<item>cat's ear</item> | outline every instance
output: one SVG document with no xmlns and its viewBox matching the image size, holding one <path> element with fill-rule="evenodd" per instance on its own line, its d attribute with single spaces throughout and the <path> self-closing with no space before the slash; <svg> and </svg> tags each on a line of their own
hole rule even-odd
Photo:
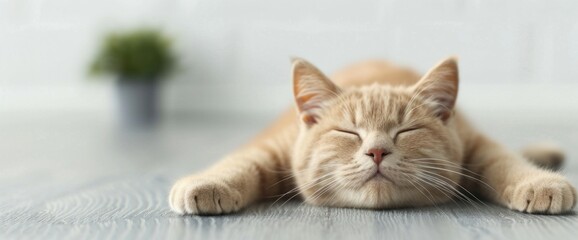
<svg viewBox="0 0 578 240">
<path fill-rule="evenodd" d="M 305 60 L 300 58 L 292 58 L 293 86 L 295 100 L 302 122 L 309 126 L 315 124 L 319 119 L 319 115 L 325 104 L 325 102 L 339 94 L 342 91 L 332 82 L 318 69 L 313 65 Z"/>
<path fill-rule="evenodd" d="M 458 91 L 459 79 L 458 66 L 456 57 L 451 57 L 446 59 L 428 71 L 415 86 L 414 94 L 416 94 L 427 101 L 432 103 L 436 116 L 440 117 L 443 121 L 447 120 L 452 114 L 456 100 Z"/>
</svg>

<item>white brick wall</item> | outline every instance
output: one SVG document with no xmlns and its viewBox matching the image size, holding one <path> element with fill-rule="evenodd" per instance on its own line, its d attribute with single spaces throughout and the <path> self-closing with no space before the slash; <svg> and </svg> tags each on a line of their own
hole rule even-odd
<svg viewBox="0 0 578 240">
<path fill-rule="evenodd" d="M 309 59 L 328 72 L 354 61 L 366 58 L 385 58 L 413 66 L 423 71 L 443 57 L 452 54 L 460 55 L 463 84 L 473 89 L 479 84 L 538 85 L 575 85 L 578 75 L 578 1 L 476 0 L 420 0 L 359 1 L 311 0 L 39 0 L 0 0 L 0 111 L 107 110 L 112 106 L 111 82 L 90 82 L 84 73 L 86 64 L 93 51 L 101 32 L 118 27 L 138 26 L 143 23 L 160 26 L 176 37 L 183 69 L 166 87 L 165 104 L 169 111 L 204 109 L 224 110 L 228 106 L 243 109 L 275 109 L 290 101 L 288 56 L 298 55 Z"/>
</svg>

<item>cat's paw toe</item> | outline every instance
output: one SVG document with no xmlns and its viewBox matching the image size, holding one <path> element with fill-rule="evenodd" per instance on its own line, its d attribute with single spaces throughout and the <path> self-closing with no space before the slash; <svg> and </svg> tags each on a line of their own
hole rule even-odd
<svg viewBox="0 0 578 240">
<path fill-rule="evenodd" d="M 572 185 L 568 181 L 561 177 L 555 177 L 549 176 L 547 177 L 539 177 L 519 184 L 514 190 L 512 198 L 510 202 L 510 208 L 523 212 L 534 213 L 540 213 L 557 214 L 569 211 L 576 205 L 576 191 Z"/>
<path fill-rule="evenodd" d="M 230 213 L 239 210 L 239 203 L 241 199 L 239 192 L 226 184 L 215 180 L 191 179 L 184 179 L 176 182 L 171 191 L 169 198 L 170 205 L 172 210 L 180 214 L 191 214 L 208 215 Z"/>
</svg>

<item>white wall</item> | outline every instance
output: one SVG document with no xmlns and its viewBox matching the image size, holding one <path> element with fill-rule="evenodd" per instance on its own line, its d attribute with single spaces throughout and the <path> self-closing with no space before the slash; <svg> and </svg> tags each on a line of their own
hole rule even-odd
<svg viewBox="0 0 578 240">
<path fill-rule="evenodd" d="M 166 85 L 164 103 L 168 112 L 199 110 L 224 110 L 231 108 L 241 111 L 277 109 L 290 102 L 289 73 L 289 56 L 302 56 L 315 63 L 325 71 L 330 72 L 348 63 L 365 58 L 385 58 L 409 65 L 423 71 L 443 57 L 453 54 L 460 55 L 463 86 L 475 95 L 478 85 L 492 86 L 504 83 L 514 89 L 521 85 L 528 85 L 528 91 L 539 91 L 545 87 L 556 93 L 556 87 L 569 85 L 578 92 L 575 84 L 578 72 L 578 1 L 478 0 L 409 1 L 405 0 L 377 1 L 293 0 L 59 0 L 0 0 L 0 112 L 109 111 L 114 104 L 112 82 L 89 80 L 85 74 L 86 66 L 102 32 L 113 28 L 147 25 L 160 26 L 176 38 L 183 70 Z M 563 88 L 567 95 L 545 97 L 564 102 L 576 100 L 568 86 Z M 529 107 L 542 100 L 529 97 Z"/>
</svg>

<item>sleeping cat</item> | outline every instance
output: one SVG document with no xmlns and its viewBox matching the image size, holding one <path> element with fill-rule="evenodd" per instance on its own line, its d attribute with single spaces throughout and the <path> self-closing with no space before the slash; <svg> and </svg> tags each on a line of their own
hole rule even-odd
<svg viewBox="0 0 578 240">
<path fill-rule="evenodd" d="M 455 58 L 447 58 L 421 77 L 414 72 L 379 61 L 362 62 L 338 72 L 331 80 L 314 66 L 303 59 L 293 59 L 293 88 L 297 109 L 288 112 L 246 146 L 232 153 L 206 171 L 185 177 L 176 182 L 170 193 L 169 200 L 172 210 L 181 214 L 222 214 L 235 212 L 261 199 L 300 196 L 308 203 L 323 206 L 379 209 L 433 205 L 459 199 L 485 199 L 520 212 L 557 214 L 569 211 L 576 205 L 576 190 L 561 174 L 532 165 L 526 158 L 547 167 L 554 167 L 561 162 L 561 153 L 551 148 L 537 147 L 526 152 L 527 157 L 511 151 L 474 129 L 454 107 L 458 91 L 458 66 Z"/>
</svg>

